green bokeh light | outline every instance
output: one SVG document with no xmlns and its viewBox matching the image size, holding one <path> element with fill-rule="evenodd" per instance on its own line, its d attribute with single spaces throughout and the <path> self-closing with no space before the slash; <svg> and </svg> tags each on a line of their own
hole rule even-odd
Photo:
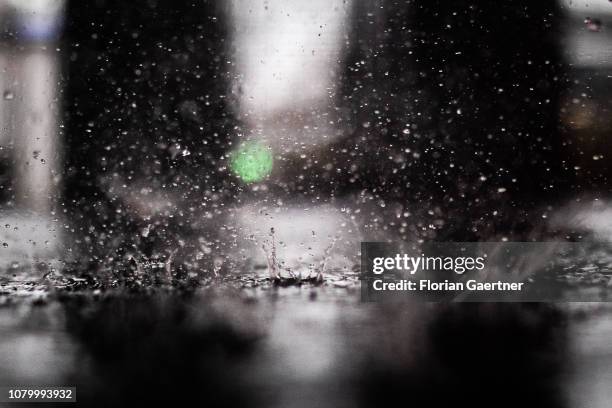
<svg viewBox="0 0 612 408">
<path fill-rule="evenodd" d="M 273 166 L 273 156 L 271 150 L 261 143 L 255 142 L 248 142 L 243 144 L 236 150 L 231 153 L 230 160 L 230 166 L 233 172 L 243 181 L 247 183 L 257 182 L 262 180 L 270 174 Z"/>
</svg>

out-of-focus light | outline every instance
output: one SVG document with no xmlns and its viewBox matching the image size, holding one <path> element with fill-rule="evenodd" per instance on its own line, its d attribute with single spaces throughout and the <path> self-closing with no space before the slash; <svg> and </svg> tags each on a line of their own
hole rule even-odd
<svg viewBox="0 0 612 408">
<path fill-rule="evenodd" d="M 589 13 L 610 13 L 610 0 L 593 0 L 585 1 L 563 0 L 559 0 L 559 2 L 563 8 L 568 10 L 572 12 Z"/>
<path fill-rule="evenodd" d="M 18 36 L 24 39 L 41 41 L 51 39 L 57 35 L 61 29 L 63 17 L 63 11 L 65 0 L 6 0 L 6 3 L 17 11 Z"/>
<path fill-rule="evenodd" d="M 230 155 L 230 165 L 233 172 L 244 182 L 249 183 L 260 181 L 267 177 L 273 169 L 273 158 L 272 153 L 269 148 L 262 144 L 257 142 L 249 142 L 242 145 Z"/>
<path fill-rule="evenodd" d="M 332 117 L 338 114 L 335 101 L 343 60 L 347 50 L 345 38 L 351 27 L 349 18 L 352 0 L 307 0 L 229 0 L 232 23 L 231 45 L 234 55 L 232 62 L 233 79 L 232 90 L 237 96 L 237 111 L 245 127 L 244 133 L 270 145 L 277 151 L 303 153 L 305 149 L 326 145 L 345 134 Z M 320 120 L 328 114 L 329 120 Z"/>
<path fill-rule="evenodd" d="M 334 86 L 334 73 L 336 65 L 342 54 L 342 37 L 345 31 L 344 23 L 348 8 L 346 0 L 272 0 L 264 2 L 257 0 L 232 0 L 230 4 L 234 19 L 234 42 L 239 82 L 242 93 L 241 109 L 252 119 L 275 115 L 285 111 L 305 108 L 310 109 L 313 103 L 325 102 Z"/>
<path fill-rule="evenodd" d="M 607 25 L 612 15 L 612 5 L 610 0 L 592 0 L 586 1 L 558 0 L 566 16 L 564 23 L 564 53 L 573 67 L 605 67 L 609 68 L 612 64 L 612 50 L 609 45 L 612 40 L 612 32 Z"/>
</svg>

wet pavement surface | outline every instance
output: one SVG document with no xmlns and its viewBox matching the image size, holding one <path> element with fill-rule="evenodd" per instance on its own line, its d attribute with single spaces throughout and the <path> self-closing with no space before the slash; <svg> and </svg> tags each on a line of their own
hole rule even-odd
<svg viewBox="0 0 612 408">
<path fill-rule="evenodd" d="M 612 327 L 612 307 L 605 303 L 525 304 L 428 304 L 414 301 L 400 304 L 362 304 L 357 276 L 324 275 L 325 282 L 281 285 L 260 274 L 219 277 L 192 289 L 161 286 L 146 291 L 121 288 L 98 290 L 72 287 L 52 288 L 47 284 L 3 282 L 0 311 L 1 338 L 0 343 L 0 383 L 10 385 L 76 385 L 78 406 L 122 406 L 162 403 L 201 403 L 210 406 L 347 407 L 415 404 L 433 407 L 468 401 L 472 406 L 519 406 L 527 400 L 543 407 L 603 407 L 607 405 L 612 369 L 610 338 Z"/>
</svg>

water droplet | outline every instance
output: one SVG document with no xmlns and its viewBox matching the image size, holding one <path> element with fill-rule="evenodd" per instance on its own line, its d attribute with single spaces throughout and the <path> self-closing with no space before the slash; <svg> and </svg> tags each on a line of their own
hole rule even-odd
<svg viewBox="0 0 612 408">
<path fill-rule="evenodd" d="M 4 100 L 13 100 L 14 98 L 14 93 L 12 91 L 8 90 L 5 90 L 3 96 Z"/>
<path fill-rule="evenodd" d="M 8 243 L 4 242 L 2 245 L 4 246 L 2 247 L 6 247 L 4 248 L 8 247 Z"/>
</svg>

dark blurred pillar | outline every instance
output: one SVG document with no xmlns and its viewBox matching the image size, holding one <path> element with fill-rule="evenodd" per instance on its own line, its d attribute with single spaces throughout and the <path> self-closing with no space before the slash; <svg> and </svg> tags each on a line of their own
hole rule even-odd
<svg viewBox="0 0 612 408">
<path fill-rule="evenodd" d="M 416 203 L 428 210 L 432 220 L 443 220 L 444 226 L 438 228 L 438 238 L 472 239 L 495 233 L 519 232 L 531 228 L 525 211 L 555 203 L 563 192 L 563 177 L 559 155 L 559 96 L 564 80 L 560 63 L 558 23 L 559 19 L 556 2 L 511 1 L 485 2 L 427 0 L 362 2 L 356 6 L 350 56 L 347 65 L 343 102 L 351 106 L 356 121 L 363 157 L 378 158 L 369 164 L 361 163 L 363 185 L 377 188 L 381 197 Z"/>
<path fill-rule="evenodd" d="M 223 153 L 227 150 L 227 136 L 233 125 L 226 103 L 230 63 L 226 51 L 227 23 L 218 1 L 179 2 L 167 0 L 96 0 L 70 2 L 67 17 L 66 47 L 69 60 L 67 98 L 66 197 L 79 238 L 85 237 L 85 248 L 107 250 L 119 245 L 145 247 L 155 234 L 140 233 L 150 225 L 164 232 L 190 225 L 193 206 L 201 213 L 214 210 L 215 197 L 224 181 L 218 174 Z M 169 247 L 176 245 L 175 239 L 167 236 Z"/>
<path fill-rule="evenodd" d="M 430 309 L 435 312 L 424 330 L 420 331 L 412 343 L 406 341 L 415 328 L 401 326 L 401 314 L 410 312 L 395 310 L 389 312 L 394 316 L 392 332 L 396 332 L 397 336 L 387 336 L 376 344 L 376 351 L 367 356 L 363 377 L 358 389 L 361 394 L 360 407 L 396 406 L 459 407 L 491 407 L 510 408 L 521 406 L 527 400 L 529 405 L 545 408 L 562 408 L 568 406 L 564 385 L 564 374 L 568 368 L 570 346 L 566 329 L 566 317 L 546 304 L 473 304 L 458 304 Z M 413 347 L 421 342 L 425 345 L 417 353 Z"/>
</svg>

